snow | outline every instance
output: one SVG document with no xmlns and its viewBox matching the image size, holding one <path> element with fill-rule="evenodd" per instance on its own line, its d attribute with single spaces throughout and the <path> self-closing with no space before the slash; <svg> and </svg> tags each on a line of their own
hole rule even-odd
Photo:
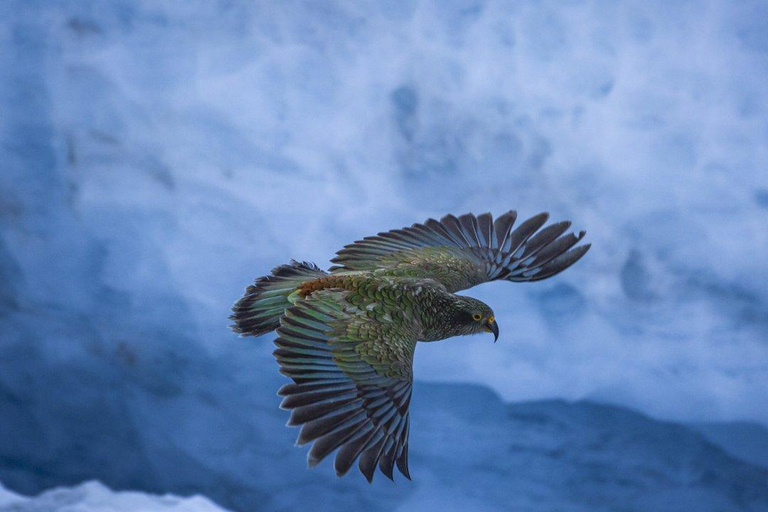
<svg viewBox="0 0 768 512">
<path fill-rule="evenodd" d="M 638 503 L 638 509 L 764 509 L 765 427 L 768 423 L 768 115 L 768 6 L 763 2 L 415 0 L 395 3 L 127 0 L 62 2 L 11 0 L 0 3 L 0 385 L 0 481 L 16 493 L 31 494 L 96 479 L 113 488 L 182 495 L 202 494 L 231 509 L 340 508 L 453 508 L 594 510 L 597 503 Z M 552 280 L 526 285 L 494 283 L 467 292 L 493 305 L 502 332 L 498 344 L 481 336 L 419 346 L 414 371 L 424 398 L 414 397 L 413 484 L 336 480 L 327 464 L 309 473 L 274 393 L 280 385 L 269 339 L 241 340 L 226 330 L 228 309 L 252 279 L 293 258 L 325 264 L 335 251 L 354 239 L 450 212 L 503 212 L 513 207 L 526 217 L 544 209 L 586 231 L 593 248 L 576 266 Z M 496 416 L 479 423 L 450 415 L 479 388 L 502 397 L 479 401 L 502 412 L 537 403 L 551 434 L 538 438 L 536 423 L 521 425 Z M 510 431 L 523 437 L 503 465 L 490 460 Z M 577 416 L 613 417 L 605 426 L 555 419 L 564 407 Z M 654 482 L 622 461 L 628 447 L 635 449 L 632 464 L 662 478 Z M 453 381 L 448 401 L 425 382 Z M 623 415 L 634 417 L 637 439 L 623 437 Z M 687 466 L 662 457 L 675 450 Z"/>
<path fill-rule="evenodd" d="M 5 512 L 160 512 L 164 511 L 181 512 L 225 512 L 225 509 L 218 507 L 204 497 L 180 498 L 168 495 L 159 497 L 136 492 L 114 492 L 97 482 L 89 482 L 73 488 L 59 488 L 51 490 L 33 498 L 24 498 L 9 492 L 0 485 L 0 511 Z"/>
<path fill-rule="evenodd" d="M 0 485 L 0 507 L 4 507 L 7 508 L 13 505 L 25 502 L 25 498 L 9 491 Z"/>
</svg>

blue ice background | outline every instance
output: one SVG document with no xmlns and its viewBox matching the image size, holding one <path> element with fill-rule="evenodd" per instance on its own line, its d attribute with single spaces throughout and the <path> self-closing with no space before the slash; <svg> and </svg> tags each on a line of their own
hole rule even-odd
<svg viewBox="0 0 768 512">
<path fill-rule="evenodd" d="M 258 502 L 271 511 L 310 502 L 319 510 L 348 506 L 465 509 L 609 510 L 632 495 L 638 509 L 768 508 L 768 208 L 768 3 L 764 1 L 531 1 L 275 2 L 119 0 L 109 2 L 8 0 L 0 7 L 0 482 L 25 494 L 95 478 L 115 487 L 182 494 L 202 492 L 226 507 L 245 510 Z M 545 210 L 586 230 L 594 248 L 574 268 L 552 280 L 526 285 L 494 283 L 469 292 L 494 306 L 503 332 L 499 344 L 478 336 L 418 347 L 416 378 L 467 385 L 416 385 L 412 436 L 414 484 L 361 483 L 359 476 L 336 481 L 328 464 L 308 473 L 273 393 L 281 383 L 268 340 L 239 340 L 226 331 L 228 309 L 251 280 L 292 257 L 324 264 L 343 244 L 360 237 L 451 212 L 502 212 L 512 207 L 527 216 Z M 466 401 L 471 415 L 451 410 Z"/>
</svg>

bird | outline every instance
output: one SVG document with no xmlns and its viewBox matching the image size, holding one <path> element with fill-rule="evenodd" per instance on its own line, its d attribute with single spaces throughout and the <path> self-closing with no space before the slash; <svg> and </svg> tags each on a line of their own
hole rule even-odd
<svg viewBox="0 0 768 512">
<path fill-rule="evenodd" d="M 489 281 L 532 282 L 550 278 L 576 263 L 589 249 L 592 244 L 580 244 L 586 232 L 568 232 L 572 222 L 564 221 L 545 226 L 550 216 L 545 211 L 516 225 L 517 211 L 511 210 L 495 218 L 489 213 L 446 216 L 357 240 L 338 251 L 328 272 L 311 263 L 295 261 L 274 268 L 268 276 L 258 277 L 231 309 L 232 330 L 242 336 L 259 336 L 276 330 L 274 355 L 282 373 L 293 381 L 280 387 L 281 408 L 291 411 L 287 425 L 300 427 L 296 445 L 312 444 L 307 456 L 310 469 L 335 451 L 334 468 L 337 476 L 344 476 L 356 462 L 361 473 L 371 483 L 377 468 L 392 481 L 395 467 L 410 481 L 408 458 L 414 351 L 418 342 L 432 342 L 463 335 L 491 333 L 497 341 L 500 331 L 492 308 L 480 300 L 455 293 Z"/>
</svg>

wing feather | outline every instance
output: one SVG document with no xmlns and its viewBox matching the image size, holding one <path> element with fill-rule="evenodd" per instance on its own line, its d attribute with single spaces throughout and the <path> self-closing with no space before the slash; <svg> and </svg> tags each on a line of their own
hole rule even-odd
<svg viewBox="0 0 768 512">
<path fill-rule="evenodd" d="M 338 476 L 345 475 L 357 459 L 360 471 L 371 482 L 377 465 L 385 476 L 392 479 L 394 465 L 408 478 L 407 456 L 408 416 L 412 385 L 411 364 L 417 335 L 406 326 L 376 324 L 372 328 L 360 328 L 363 323 L 376 322 L 346 300 L 346 292 L 326 291 L 313 294 L 287 310 L 277 331 L 275 356 L 281 367 L 280 371 L 295 381 L 282 387 L 278 393 L 284 398 L 280 406 L 291 411 L 288 425 L 301 427 L 297 444 L 313 443 L 308 455 L 308 464 L 312 467 L 337 450 L 334 465 Z M 378 355 L 393 345 L 405 349 L 408 359 L 377 359 L 372 365 L 358 348 L 361 343 Z M 375 337 L 362 340 L 355 337 L 357 332 L 378 333 Z M 407 371 L 403 372 L 402 363 L 407 364 Z"/>
<path fill-rule="evenodd" d="M 481 237 L 480 242 L 480 247 L 493 247 L 494 241 L 493 219 L 491 213 L 483 213 L 477 217 L 478 226 L 478 235 Z"/>
<path fill-rule="evenodd" d="M 583 231 L 577 235 L 566 233 L 572 224 L 567 220 L 544 227 L 549 218 L 549 213 L 540 213 L 515 226 L 518 214 L 514 211 L 509 211 L 495 219 L 488 212 L 480 215 L 466 214 L 460 216 L 446 215 L 439 221 L 430 218 L 424 223 L 367 237 L 343 248 L 332 261 L 336 265 L 330 269 L 333 273 L 360 270 L 383 270 L 390 275 L 431 278 L 441 282 L 452 293 L 485 282 L 494 280 L 525 281 L 536 281 L 555 275 L 580 259 L 589 248 L 588 244 L 573 248 L 585 236 Z"/>
<path fill-rule="evenodd" d="M 484 242 L 481 242 L 479 232 L 479 224 L 476 217 L 471 214 L 464 214 L 458 218 L 462 229 L 462 233 L 469 241 L 471 247 L 480 247 L 484 246 Z"/>
<path fill-rule="evenodd" d="M 494 249 L 498 249 L 504 246 L 505 242 L 511 231 L 511 230 L 515 223 L 517 218 L 517 212 L 513 210 L 504 214 L 494 221 L 494 230 L 497 236 L 498 242 L 496 246 L 492 247 Z"/>
</svg>

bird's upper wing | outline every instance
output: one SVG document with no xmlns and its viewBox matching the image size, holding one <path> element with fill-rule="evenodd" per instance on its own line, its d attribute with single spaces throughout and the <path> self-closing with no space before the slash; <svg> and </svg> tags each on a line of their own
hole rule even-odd
<svg viewBox="0 0 768 512">
<path fill-rule="evenodd" d="M 328 290 L 314 293 L 287 310 L 277 331 L 275 355 L 283 373 L 295 382 L 282 387 L 278 394 L 284 397 L 281 407 L 292 411 L 288 425 L 302 425 L 297 444 L 314 443 L 307 458 L 311 467 L 338 448 L 335 460 L 335 472 L 340 476 L 346 473 L 357 458 L 360 471 L 371 481 L 377 464 L 383 473 L 391 479 L 395 462 L 400 472 L 409 478 L 408 459 L 409 406 L 412 386 L 412 364 L 417 332 L 405 322 L 376 319 L 375 312 L 365 308 L 359 309 L 347 301 L 348 292 Z"/>
<path fill-rule="evenodd" d="M 509 211 L 494 220 L 489 213 L 479 215 L 467 214 L 457 217 L 448 215 L 439 220 L 429 219 L 425 223 L 368 237 L 345 246 L 332 261 L 336 265 L 331 268 L 332 272 L 381 269 L 390 274 L 433 278 L 445 285 L 453 293 L 491 280 L 536 281 L 550 277 L 569 267 L 586 253 L 591 244 L 574 247 L 586 232 L 564 234 L 572 224 L 566 220 L 541 229 L 549 218 L 549 213 L 540 213 L 514 227 L 517 216 L 516 211 Z"/>
</svg>

